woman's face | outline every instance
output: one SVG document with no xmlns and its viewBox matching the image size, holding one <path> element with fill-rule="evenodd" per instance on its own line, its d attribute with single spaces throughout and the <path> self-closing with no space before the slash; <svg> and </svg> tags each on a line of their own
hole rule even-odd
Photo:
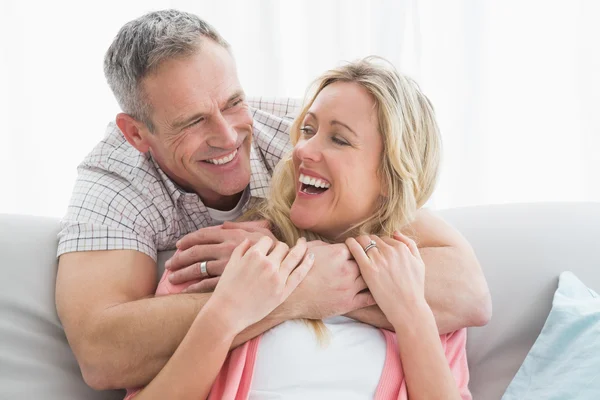
<svg viewBox="0 0 600 400">
<path fill-rule="evenodd" d="M 377 171 L 381 161 L 383 146 L 382 138 L 378 131 L 378 120 L 375 100 L 363 87 L 356 83 L 336 82 L 324 88 L 317 96 L 300 126 L 300 137 L 293 151 L 296 185 L 296 197 L 291 209 L 291 221 L 299 228 L 312 231 L 332 240 L 336 239 L 350 227 L 374 214 L 382 191 Z"/>
</svg>

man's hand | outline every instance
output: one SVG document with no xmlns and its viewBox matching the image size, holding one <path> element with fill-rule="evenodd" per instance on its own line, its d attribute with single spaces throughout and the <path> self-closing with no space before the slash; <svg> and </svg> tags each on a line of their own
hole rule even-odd
<svg viewBox="0 0 600 400">
<path fill-rule="evenodd" d="M 206 268 L 210 277 L 188 287 L 185 292 L 206 292 L 214 290 L 222 273 L 234 250 L 244 239 L 248 239 L 251 245 L 256 244 L 263 236 L 268 236 L 274 240 L 272 233 L 268 229 L 266 221 L 255 221 L 235 223 L 227 222 L 222 225 L 200 229 L 185 236 L 177 242 L 178 250 L 174 256 L 166 262 L 165 267 L 172 272 L 168 279 L 173 285 L 201 279 L 200 262 L 207 261 Z"/>
<path fill-rule="evenodd" d="M 311 242 L 308 247 L 315 257 L 314 266 L 303 281 L 290 296 L 282 306 L 290 310 L 292 318 L 322 319 L 333 316 L 342 315 L 355 310 L 374 305 L 375 301 L 370 293 L 366 291 L 367 287 L 364 281 L 360 275 L 360 271 L 355 261 L 351 260 L 350 252 L 345 244 L 335 244 L 331 245 L 320 242 Z"/>
</svg>

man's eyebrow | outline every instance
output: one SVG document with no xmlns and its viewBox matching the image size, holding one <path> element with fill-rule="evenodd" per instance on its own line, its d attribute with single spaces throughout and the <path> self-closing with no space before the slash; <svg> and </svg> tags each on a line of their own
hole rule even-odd
<svg viewBox="0 0 600 400">
<path fill-rule="evenodd" d="M 180 117 L 176 119 L 170 124 L 172 130 L 178 130 L 199 119 L 205 117 L 206 113 L 197 113 L 190 117 Z M 240 89 L 235 92 L 227 99 L 226 106 L 233 102 L 235 100 L 244 96 L 244 92 Z"/>
</svg>

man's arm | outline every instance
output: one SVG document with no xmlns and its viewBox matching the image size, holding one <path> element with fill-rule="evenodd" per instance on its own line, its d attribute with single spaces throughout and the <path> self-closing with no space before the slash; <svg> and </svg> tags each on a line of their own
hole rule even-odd
<svg viewBox="0 0 600 400">
<path fill-rule="evenodd" d="M 402 232 L 414 239 L 417 243 L 426 268 L 425 287 L 426 300 L 433 312 L 440 334 L 448 333 L 465 327 L 486 325 L 491 317 L 491 299 L 486 281 L 474 252 L 467 240 L 457 231 L 442 219 L 430 211 L 421 209 L 413 223 Z M 377 305 L 352 312 L 347 316 L 371 325 L 392 330 L 391 326 Z"/>
<path fill-rule="evenodd" d="M 209 298 L 210 294 L 182 294 L 170 296 L 153 297 L 156 283 L 156 264 L 148 255 L 132 250 L 78 252 L 65 254 L 60 257 L 56 289 L 57 310 L 69 342 L 81 368 L 84 379 L 88 385 L 98 390 L 141 386 L 147 384 L 161 369 L 169 359 L 186 334 L 198 313 Z M 279 307 L 276 311 L 260 322 L 250 327 L 235 338 L 233 348 L 290 318 L 285 307 Z"/>
</svg>

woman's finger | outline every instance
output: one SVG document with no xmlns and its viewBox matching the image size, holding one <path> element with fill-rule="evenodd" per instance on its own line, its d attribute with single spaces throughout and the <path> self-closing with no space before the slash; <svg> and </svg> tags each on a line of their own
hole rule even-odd
<svg viewBox="0 0 600 400">
<path fill-rule="evenodd" d="M 374 235 L 369 236 L 367 235 L 362 235 L 356 238 L 357 241 L 361 246 L 366 255 L 373 261 L 377 258 L 379 252 L 379 248 L 377 246 L 378 241 L 373 239 L 377 237 Z"/>
<path fill-rule="evenodd" d="M 267 257 L 277 264 L 280 265 L 284 258 L 285 258 L 289 251 L 289 247 L 286 243 L 278 241 L 277 241 L 273 249 Z"/>
<path fill-rule="evenodd" d="M 237 261 L 241 259 L 249 249 L 251 247 L 251 243 L 248 239 L 244 239 L 233 251 L 230 258 L 230 261 L 234 260 Z"/>
<path fill-rule="evenodd" d="M 273 241 L 270 237 L 266 236 L 262 236 L 251 248 L 257 251 L 261 254 L 266 256 L 273 245 Z"/>
<path fill-rule="evenodd" d="M 418 259 L 421 260 L 421 256 L 417 246 L 415 242 L 414 241 L 398 231 L 395 231 L 393 235 L 394 238 L 399 241 L 405 244 L 408 248 L 413 256 Z"/>
<path fill-rule="evenodd" d="M 365 253 L 363 248 L 359 242 L 354 238 L 348 238 L 345 242 L 350 252 L 361 269 L 371 264 L 371 260 L 369 258 Z"/>
</svg>

